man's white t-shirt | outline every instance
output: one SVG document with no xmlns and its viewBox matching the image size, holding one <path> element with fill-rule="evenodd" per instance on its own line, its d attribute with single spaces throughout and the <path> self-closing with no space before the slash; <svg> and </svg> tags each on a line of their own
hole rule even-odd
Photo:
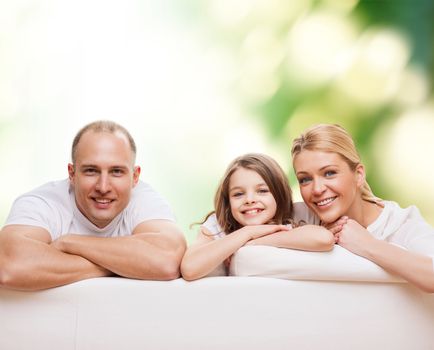
<svg viewBox="0 0 434 350">
<path fill-rule="evenodd" d="M 104 237 L 114 237 L 131 235 L 136 226 L 145 221 L 158 219 L 175 221 L 175 217 L 167 202 L 147 184 L 141 181 L 132 189 L 130 200 L 126 208 L 115 217 L 110 224 L 103 228 L 99 228 L 90 222 L 80 211 L 77 207 L 73 190 L 68 179 L 65 180 L 50 182 L 35 189 L 17 198 L 13 204 L 5 225 L 27 225 L 45 228 L 50 234 L 53 241 L 63 235 L 71 233 Z"/>
</svg>

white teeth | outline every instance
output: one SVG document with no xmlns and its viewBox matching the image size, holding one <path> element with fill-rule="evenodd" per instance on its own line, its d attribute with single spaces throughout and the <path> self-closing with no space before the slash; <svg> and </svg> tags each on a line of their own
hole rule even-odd
<svg viewBox="0 0 434 350">
<path fill-rule="evenodd" d="M 97 203 L 106 204 L 111 202 L 111 200 L 109 199 L 95 199 L 95 200 Z"/>
<path fill-rule="evenodd" d="M 243 213 L 245 214 L 255 214 L 260 212 L 260 209 L 250 209 L 252 210 L 248 210 Z"/>
<path fill-rule="evenodd" d="M 318 207 L 319 206 L 323 206 L 333 201 L 336 197 L 330 197 L 332 198 L 328 198 L 316 203 Z"/>
</svg>

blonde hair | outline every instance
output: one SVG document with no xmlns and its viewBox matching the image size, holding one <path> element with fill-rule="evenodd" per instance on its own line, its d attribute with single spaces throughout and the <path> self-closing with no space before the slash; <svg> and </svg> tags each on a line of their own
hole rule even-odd
<svg viewBox="0 0 434 350">
<path fill-rule="evenodd" d="M 231 211 L 229 193 L 229 184 L 232 174 L 237 170 L 242 168 L 254 171 L 260 175 L 267 185 L 276 202 L 277 209 L 272 221 L 274 224 L 287 224 L 292 223 L 293 206 L 292 199 L 292 193 L 286 176 L 284 172 L 277 162 L 269 156 L 262 154 L 250 153 L 239 157 L 233 160 L 229 165 L 217 189 L 214 200 L 214 204 L 215 210 L 208 214 L 203 222 L 211 215 L 215 213 L 218 223 L 224 232 L 228 234 L 241 228 L 243 226 L 235 220 Z"/>
<path fill-rule="evenodd" d="M 338 154 L 349 166 L 352 171 L 355 171 L 356 167 L 362 163 L 353 140 L 352 138 L 346 130 L 340 126 L 335 124 L 317 124 L 305 130 L 298 138 L 294 139 L 291 152 L 293 160 L 304 150 L 315 151 L 329 152 Z M 363 200 L 378 204 L 382 200 L 375 196 L 366 180 L 361 189 L 361 196 Z"/>
</svg>

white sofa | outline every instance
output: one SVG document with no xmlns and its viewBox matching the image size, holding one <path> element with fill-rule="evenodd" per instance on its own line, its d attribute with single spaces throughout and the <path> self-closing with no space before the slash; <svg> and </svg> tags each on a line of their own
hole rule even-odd
<svg viewBox="0 0 434 350">
<path fill-rule="evenodd" d="M 0 350 L 28 349 L 91 350 L 132 349 L 250 349 L 396 349 L 434 350 L 434 295 L 424 293 L 396 278 L 387 279 L 387 273 L 375 282 L 343 281 L 343 276 L 335 277 L 341 281 L 317 280 L 313 273 L 305 279 L 299 275 L 295 281 L 288 275 L 282 275 L 278 278 L 260 277 L 245 277 L 264 265 L 256 266 L 252 258 L 256 254 L 270 256 L 268 247 L 245 247 L 233 257 L 231 272 L 245 276 L 230 277 L 208 277 L 191 283 L 181 279 L 168 282 L 130 280 L 121 278 L 103 278 L 86 280 L 69 285 L 40 292 L 20 292 L 0 289 Z M 325 253 L 309 253 L 322 262 L 333 260 L 335 252 Z M 300 268 L 304 263 L 297 267 L 297 273 L 303 273 Z M 268 261 L 271 265 L 277 261 Z"/>
</svg>

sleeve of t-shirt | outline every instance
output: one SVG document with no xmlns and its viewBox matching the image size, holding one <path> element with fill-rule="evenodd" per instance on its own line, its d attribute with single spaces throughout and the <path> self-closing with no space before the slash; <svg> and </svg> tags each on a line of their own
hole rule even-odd
<svg viewBox="0 0 434 350">
<path fill-rule="evenodd" d="M 147 184 L 140 181 L 133 190 L 131 200 L 129 206 L 132 213 L 132 226 L 133 228 L 143 222 L 151 220 L 163 220 L 176 221 L 175 216 L 167 201 L 159 194 Z"/>
<path fill-rule="evenodd" d="M 408 219 L 400 228 L 399 230 L 390 237 L 389 241 L 396 243 L 404 247 L 410 251 L 416 252 L 427 256 L 434 257 L 434 228 L 427 223 L 418 220 Z"/>
<path fill-rule="evenodd" d="M 207 219 L 201 226 L 208 230 L 213 236 L 215 239 L 221 237 L 225 235 L 217 221 L 217 219 L 215 213 L 211 215 L 210 215 Z"/>
<path fill-rule="evenodd" d="M 434 271 L 434 228 L 424 221 L 416 220 L 412 219 L 408 219 L 400 228 L 400 229 L 389 238 L 389 242 L 396 243 L 410 251 L 414 252 L 430 257 L 432 261 L 433 269 Z"/>
<path fill-rule="evenodd" d="M 293 219 L 296 224 L 304 224 L 319 225 L 320 223 L 320 219 L 308 208 L 304 202 L 295 202 L 293 206 Z"/>
<path fill-rule="evenodd" d="M 55 233 L 61 231 L 57 224 L 60 220 L 53 220 L 59 216 L 58 211 L 47 201 L 41 197 L 34 195 L 28 195 L 30 194 L 18 197 L 13 204 L 10 212 L 6 220 L 5 225 L 26 225 L 40 227 L 48 231 L 53 238 Z"/>
</svg>

